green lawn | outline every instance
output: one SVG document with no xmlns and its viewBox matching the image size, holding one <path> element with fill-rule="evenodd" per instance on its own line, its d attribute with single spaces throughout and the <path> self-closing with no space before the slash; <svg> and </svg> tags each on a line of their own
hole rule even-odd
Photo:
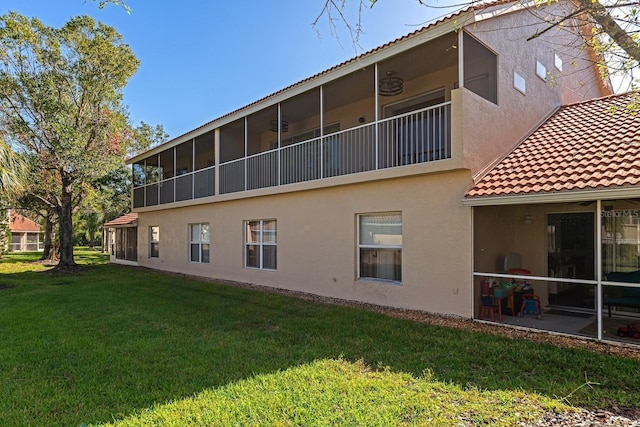
<svg viewBox="0 0 640 427">
<path fill-rule="evenodd" d="M 9 255 L 0 260 L 0 287 L 14 286 L 0 291 L 0 426 L 101 424 L 112 422 L 117 425 L 381 425 L 511 425 L 551 409 L 565 408 L 560 402 L 587 407 L 638 406 L 640 361 L 597 354 L 579 349 L 560 349 L 542 344 L 444 328 L 395 318 L 354 308 L 326 305 L 269 293 L 202 282 L 196 280 L 107 264 L 107 256 L 86 250 L 77 252 L 77 260 L 89 268 L 73 276 L 58 276 L 42 272 L 49 267 L 30 263 L 37 255 Z M 582 387 L 586 378 L 597 385 Z"/>
</svg>

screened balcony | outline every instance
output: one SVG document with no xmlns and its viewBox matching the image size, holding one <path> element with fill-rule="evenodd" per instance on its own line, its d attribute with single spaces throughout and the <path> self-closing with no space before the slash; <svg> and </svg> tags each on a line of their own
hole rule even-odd
<svg viewBox="0 0 640 427">
<path fill-rule="evenodd" d="M 292 87 L 290 96 L 280 96 L 260 108 L 258 103 L 218 121 L 204 133 L 185 140 L 176 140 L 173 146 L 162 151 L 158 148 L 149 155 L 133 163 L 133 208 L 157 206 L 189 200 L 283 186 L 447 160 L 452 157 L 451 118 L 451 91 L 459 86 L 459 50 L 453 47 L 460 41 L 457 33 L 449 33 L 365 65 L 359 64 L 331 79 L 329 73 L 322 73 L 319 83 L 306 85 L 304 81 Z M 468 35 L 464 33 L 464 86 L 491 102 L 496 102 L 497 56 Z M 362 179 L 376 179 L 370 173 Z"/>
</svg>

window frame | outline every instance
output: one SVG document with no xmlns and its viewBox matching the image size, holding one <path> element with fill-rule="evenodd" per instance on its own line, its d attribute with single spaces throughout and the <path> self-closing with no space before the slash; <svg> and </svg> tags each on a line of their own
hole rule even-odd
<svg viewBox="0 0 640 427">
<path fill-rule="evenodd" d="M 189 263 L 206 264 L 210 263 L 211 255 L 211 230 L 210 223 L 206 222 L 201 223 L 192 223 L 188 224 L 189 241 L 188 250 Z M 198 245 L 198 260 L 193 260 L 193 253 L 192 249 L 194 245 Z M 198 228 L 198 240 L 193 240 L 193 229 L 196 225 Z M 207 226 L 207 233 L 208 241 L 203 241 L 203 226 Z M 203 251 L 203 246 L 208 246 L 206 260 L 204 260 Z"/>
<path fill-rule="evenodd" d="M 149 258 L 159 258 L 160 240 L 160 227 L 156 225 L 154 226 L 149 226 Z M 157 229 L 157 240 L 154 240 L 154 229 Z M 156 245 L 156 250 L 154 253 L 154 245 Z"/>
<path fill-rule="evenodd" d="M 377 281 L 400 285 L 402 284 L 402 259 L 403 245 L 404 225 L 401 211 L 389 211 L 385 212 L 360 213 L 356 215 L 356 249 L 357 255 L 356 266 L 357 280 L 366 280 Z M 400 235 L 401 241 L 401 245 L 385 244 L 363 244 L 361 241 L 361 222 L 364 217 L 373 217 L 375 216 L 399 216 L 400 220 L 401 231 Z M 367 275 L 363 276 L 361 254 L 362 256 L 362 249 L 384 249 L 399 250 L 400 254 L 399 275 L 399 280 L 380 277 L 373 277 Z"/>
<path fill-rule="evenodd" d="M 256 219 L 243 221 L 244 237 L 243 253 L 244 263 L 243 262 L 244 268 L 273 271 L 277 271 L 277 219 L 275 218 L 268 219 Z M 274 268 L 265 267 L 264 258 L 264 253 L 265 247 L 274 247 L 275 263 Z M 258 266 L 248 265 L 249 260 L 248 251 L 250 246 L 257 246 L 258 260 Z M 273 241 L 265 241 L 265 231 L 272 231 L 270 230 L 265 230 L 264 225 L 267 222 L 274 222 L 275 224 L 274 236 Z M 248 238 L 252 235 L 250 229 L 251 223 L 259 223 L 258 234 L 258 242 L 250 242 Z"/>
</svg>

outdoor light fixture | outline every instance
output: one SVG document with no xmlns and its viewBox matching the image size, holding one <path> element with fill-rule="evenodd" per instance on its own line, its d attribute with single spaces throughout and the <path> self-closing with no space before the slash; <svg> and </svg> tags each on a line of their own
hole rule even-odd
<svg viewBox="0 0 640 427">
<path fill-rule="evenodd" d="M 274 119 L 269 122 L 269 127 L 270 131 L 278 133 L 278 119 Z M 287 132 L 288 130 L 288 121 L 284 120 L 280 120 L 280 131 L 283 132 Z"/>
<path fill-rule="evenodd" d="M 399 77 L 392 75 L 395 74 L 391 71 L 386 72 L 386 77 L 381 78 L 379 82 L 379 94 L 382 96 L 392 96 L 397 95 L 403 92 L 403 79 Z"/>
</svg>

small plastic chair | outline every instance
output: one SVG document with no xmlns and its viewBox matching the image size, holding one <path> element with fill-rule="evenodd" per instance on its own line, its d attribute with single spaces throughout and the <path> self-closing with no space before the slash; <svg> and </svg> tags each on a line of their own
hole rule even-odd
<svg viewBox="0 0 640 427">
<path fill-rule="evenodd" d="M 524 314 L 535 314 L 537 319 L 541 319 L 541 310 L 540 299 L 538 295 L 532 294 L 523 294 L 522 297 L 522 305 L 520 311 L 520 317 Z"/>
<path fill-rule="evenodd" d="M 480 319 L 484 318 L 485 314 L 489 314 L 493 322 L 496 311 L 496 308 L 494 304 L 494 300 L 493 296 L 489 295 L 481 295 L 481 304 Z"/>
</svg>

